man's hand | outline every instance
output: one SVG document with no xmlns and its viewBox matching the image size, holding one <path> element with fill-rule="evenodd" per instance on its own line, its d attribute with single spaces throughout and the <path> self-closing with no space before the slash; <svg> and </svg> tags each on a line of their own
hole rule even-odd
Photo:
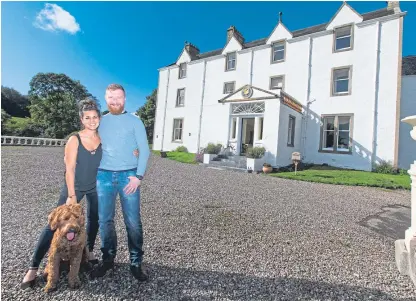
<svg viewBox="0 0 416 301">
<path fill-rule="evenodd" d="M 138 187 L 140 186 L 141 182 L 137 177 L 133 176 L 130 176 L 128 177 L 130 181 L 129 184 L 127 184 L 123 190 L 126 194 L 128 194 L 135 193 Z"/>
</svg>

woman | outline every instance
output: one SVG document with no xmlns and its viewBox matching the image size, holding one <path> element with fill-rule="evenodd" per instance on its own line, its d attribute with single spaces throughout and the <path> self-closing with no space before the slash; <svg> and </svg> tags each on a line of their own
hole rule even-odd
<svg viewBox="0 0 416 301">
<path fill-rule="evenodd" d="M 83 129 L 76 134 L 70 137 L 65 147 L 65 155 L 64 159 L 66 168 L 65 173 L 65 179 L 64 183 L 57 206 L 80 202 L 83 197 L 86 196 L 87 204 L 87 231 L 89 252 L 89 262 L 94 264 L 99 262 L 94 256 L 93 250 L 99 227 L 98 220 L 98 198 L 96 190 L 96 178 L 97 172 L 102 156 L 101 141 L 97 131 L 100 120 L 100 111 L 95 101 L 87 100 L 80 102 L 79 113 L 80 118 Z M 21 287 L 23 289 L 33 286 L 35 282 L 37 271 L 42 260 L 49 249 L 54 233 L 48 224 L 42 232 L 34 253 L 30 267 L 23 280 Z M 135 149 L 134 153 L 137 157 L 139 152 Z"/>
</svg>

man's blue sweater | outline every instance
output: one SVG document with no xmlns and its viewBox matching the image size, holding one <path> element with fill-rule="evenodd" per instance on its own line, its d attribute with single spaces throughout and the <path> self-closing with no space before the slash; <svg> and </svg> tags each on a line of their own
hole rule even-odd
<svg viewBox="0 0 416 301">
<path fill-rule="evenodd" d="M 137 168 L 136 174 L 143 176 L 146 170 L 148 160 L 150 152 L 145 128 L 143 123 L 138 116 L 126 112 L 119 115 L 113 115 L 109 113 L 105 115 L 101 118 L 100 125 L 98 130 L 101 140 L 103 153 L 99 169 L 114 171 L 122 171 Z M 133 153 L 136 148 L 140 151 L 138 159 Z"/>
</svg>

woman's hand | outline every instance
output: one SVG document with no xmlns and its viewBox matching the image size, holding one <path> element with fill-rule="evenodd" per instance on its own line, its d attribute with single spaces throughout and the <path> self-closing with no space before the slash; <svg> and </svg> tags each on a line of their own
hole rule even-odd
<svg viewBox="0 0 416 301">
<path fill-rule="evenodd" d="M 75 196 L 71 198 L 69 196 L 66 201 L 66 205 L 76 204 L 77 202 Z"/>
<path fill-rule="evenodd" d="M 137 158 L 139 154 L 139 153 L 138 149 L 135 149 L 133 152 L 133 153 Z"/>
</svg>

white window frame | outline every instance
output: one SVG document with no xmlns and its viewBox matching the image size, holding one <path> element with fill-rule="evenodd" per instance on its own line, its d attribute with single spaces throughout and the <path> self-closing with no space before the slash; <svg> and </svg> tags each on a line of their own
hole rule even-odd
<svg viewBox="0 0 416 301">
<path fill-rule="evenodd" d="M 172 139 L 172 142 L 182 142 L 183 140 L 183 129 L 184 119 L 182 118 L 174 118 L 173 121 Z M 178 131 L 180 134 L 180 139 L 177 139 L 175 138 L 177 133 Z M 175 121 L 179 121 L 180 122 L 179 126 L 175 127 Z"/>
<path fill-rule="evenodd" d="M 185 88 L 181 88 L 177 90 L 176 107 L 183 107 L 185 102 Z M 181 93 L 182 90 L 183 92 L 182 98 L 180 94 Z"/>
<path fill-rule="evenodd" d="M 237 57 L 237 53 L 235 52 L 231 52 L 226 54 L 226 63 L 225 70 L 228 71 L 236 70 Z M 230 65 L 230 62 L 234 62 L 234 65 L 231 69 Z"/>
<path fill-rule="evenodd" d="M 269 89 L 272 90 L 279 89 L 278 87 L 272 86 L 272 83 L 274 79 L 281 79 L 282 84 L 281 89 L 284 90 L 285 76 L 283 75 L 277 75 L 279 76 L 274 76 L 270 77 L 269 84 Z"/>
<path fill-rule="evenodd" d="M 225 82 L 223 88 L 223 94 L 230 94 L 234 92 L 235 90 L 235 81 L 231 81 L 233 82 Z M 228 85 L 232 85 L 232 89 L 231 89 L 227 91 L 227 87 Z"/>
<path fill-rule="evenodd" d="M 287 142 L 287 146 L 292 147 L 294 147 L 295 132 L 296 126 L 296 117 L 292 115 L 289 114 L 288 127 L 288 133 Z"/>
<path fill-rule="evenodd" d="M 273 42 L 271 45 L 271 63 L 276 63 L 283 62 L 285 61 L 286 53 L 286 40 L 281 40 L 279 41 Z M 275 61 L 275 52 L 283 52 L 283 58 L 281 59 L 276 59 Z M 275 47 L 281 47 L 282 45 L 283 49 L 275 50 Z"/>
<path fill-rule="evenodd" d="M 353 24 L 349 24 L 349 25 L 337 27 L 338 28 L 334 28 L 333 33 L 333 51 L 334 53 L 339 52 L 352 50 L 353 48 L 354 32 L 354 28 Z M 349 37 L 349 46 L 344 48 L 337 48 L 337 40 L 342 39 L 347 37 Z M 343 31 L 345 31 L 346 28 L 349 28 L 349 34 L 338 37 L 339 33 Z"/>
<path fill-rule="evenodd" d="M 321 138 L 320 137 L 319 150 L 321 152 L 331 153 L 344 154 L 352 154 L 353 129 L 354 115 L 352 114 L 333 114 L 329 115 L 322 115 Z M 339 148 L 339 141 L 338 137 L 340 132 L 349 132 L 348 145 L 348 149 L 344 148 Z M 326 138 L 325 133 L 330 131 L 334 133 L 334 143 L 333 147 L 325 148 L 324 143 Z M 339 130 L 339 118 L 349 118 L 349 130 Z M 334 118 L 334 130 L 325 130 L 325 120 L 329 118 Z"/>
<path fill-rule="evenodd" d="M 337 67 L 332 69 L 331 74 L 331 96 L 340 96 L 351 95 L 352 79 L 352 66 L 343 66 L 341 67 Z M 348 80 L 348 91 L 336 92 L 336 82 L 342 80 Z M 343 70 L 348 70 L 348 79 L 337 79 L 336 72 Z"/>
<path fill-rule="evenodd" d="M 185 63 L 181 63 L 179 66 L 179 79 L 186 78 L 187 74 L 187 64 Z"/>
</svg>

